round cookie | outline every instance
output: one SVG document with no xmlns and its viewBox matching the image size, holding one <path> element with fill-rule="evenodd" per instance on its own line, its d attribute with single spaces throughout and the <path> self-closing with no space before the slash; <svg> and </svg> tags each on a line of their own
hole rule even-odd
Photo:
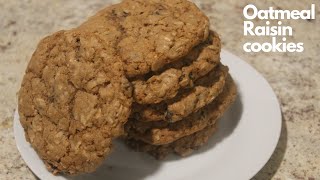
<svg viewBox="0 0 320 180">
<path fill-rule="evenodd" d="M 228 68 L 220 64 L 207 75 L 197 80 L 195 84 L 194 88 L 181 91 L 176 97 L 167 101 L 164 101 L 158 104 L 150 105 L 144 105 L 134 104 L 133 109 L 133 118 L 137 119 L 137 120 L 146 122 L 151 121 L 158 121 L 165 120 L 171 122 L 175 122 L 180 120 L 192 113 L 198 110 L 208 104 L 216 98 L 221 92 L 225 84 L 225 80 L 228 73 Z"/>
<path fill-rule="evenodd" d="M 80 26 L 81 29 L 86 29 L 98 34 L 114 45 L 115 48 L 124 65 L 125 72 L 128 77 L 133 77 L 146 74 L 152 71 L 157 71 L 167 64 L 178 60 L 186 55 L 196 46 L 207 39 L 209 32 L 209 20 L 197 7 L 194 3 L 186 0 L 126 0 L 121 3 L 103 9 Z"/>
<path fill-rule="evenodd" d="M 100 37 L 92 33 L 75 31 L 60 31 L 41 40 L 27 67 L 19 93 L 19 108 L 20 121 L 25 131 L 26 138 L 53 174 L 59 173 L 74 174 L 92 172 L 100 165 L 111 150 L 112 139 L 124 133 L 123 127 L 130 115 L 132 99 L 132 88 L 125 76 L 121 60 L 117 59 L 114 50 L 108 47 Z"/>
<path fill-rule="evenodd" d="M 137 139 L 141 140 L 147 143 L 155 145 L 159 145 L 168 144 L 178 139 L 189 135 L 199 131 L 203 129 L 208 126 L 213 125 L 224 113 L 231 105 L 234 101 L 236 97 L 237 93 L 236 87 L 233 81 L 230 76 L 227 79 L 226 85 L 222 93 L 211 103 L 203 108 L 180 121 L 173 123 L 169 123 L 165 121 L 145 122 L 138 121 L 131 118 L 126 125 L 125 129 L 128 136 Z"/>
<path fill-rule="evenodd" d="M 136 80 L 132 82 L 134 91 L 133 92 L 133 97 L 135 102 L 141 104 L 155 104 L 160 102 L 166 100 L 173 98 L 177 95 L 178 91 L 184 88 L 188 88 L 192 87 L 194 82 L 199 78 L 204 76 L 211 71 L 214 67 L 218 65 L 220 61 L 220 54 L 221 46 L 219 37 L 216 32 L 211 31 L 208 40 L 204 43 L 196 47 L 185 57 L 171 65 L 171 63 L 168 68 L 167 66 L 165 71 L 158 75 L 154 75 L 146 80 L 142 79 Z"/>
<path fill-rule="evenodd" d="M 208 126 L 204 129 L 193 134 L 182 138 L 169 144 L 161 145 L 152 145 L 136 139 L 132 138 L 126 139 L 126 142 L 128 146 L 137 151 L 144 152 L 146 152 L 153 156 L 157 159 L 159 160 L 163 159 L 168 155 L 172 153 L 174 153 L 183 157 L 190 155 L 194 150 L 196 150 L 207 143 L 210 137 L 215 133 L 216 129 L 216 124 Z"/>
</svg>

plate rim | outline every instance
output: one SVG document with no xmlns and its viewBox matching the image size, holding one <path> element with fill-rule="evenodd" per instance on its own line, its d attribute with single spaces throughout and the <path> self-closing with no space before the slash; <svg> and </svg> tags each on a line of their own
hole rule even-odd
<svg viewBox="0 0 320 180">
<path fill-rule="evenodd" d="M 275 101 L 275 106 L 277 107 L 273 108 L 278 112 L 276 112 L 279 118 L 278 124 L 278 128 L 277 132 L 276 137 L 274 140 L 274 142 L 272 148 L 270 148 L 270 150 L 267 156 L 269 158 L 265 158 L 264 162 L 260 164 L 260 166 L 256 168 L 256 169 L 248 179 L 251 179 L 260 172 L 263 168 L 269 161 L 274 153 L 277 147 L 281 136 L 283 123 L 282 112 L 280 102 L 277 95 L 272 87 L 266 78 L 250 64 L 241 58 L 232 53 L 231 52 L 224 49 L 222 49 L 221 54 L 224 53 L 236 59 L 240 60 L 238 62 L 243 64 L 249 68 L 252 72 L 256 73 L 260 79 L 264 81 L 264 82 L 271 91 L 272 96 Z"/>
</svg>

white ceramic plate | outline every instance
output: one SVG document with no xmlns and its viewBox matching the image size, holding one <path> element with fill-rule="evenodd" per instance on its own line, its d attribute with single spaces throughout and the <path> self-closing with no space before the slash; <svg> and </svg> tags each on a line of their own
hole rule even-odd
<svg viewBox="0 0 320 180">
<path fill-rule="evenodd" d="M 219 125 L 217 134 L 212 137 L 207 145 L 189 157 L 182 158 L 172 155 L 167 160 L 161 161 L 156 161 L 147 154 L 130 151 L 125 145 L 120 142 L 116 142 L 115 151 L 95 173 L 74 177 L 53 176 L 45 167 L 41 160 L 26 140 L 16 111 L 14 118 L 14 132 L 17 145 L 22 157 L 30 168 L 40 179 L 53 180 L 78 179 L 98 179 L 121 180 L 161 180 L 165 179 L 174 180 L 195 180 L 193 179 L 208 180 L 216 179 L 223 180 L 243 180 L 250 179 L 261 169 L 271 156 L 277 144 L 280 135 L 281 127 L 281 111 L 276 97 L 271 87 L 263 77 L 249 65 L 237 57 L 226 51 L 222 51 L 222 62 L 230 67 L 230 72 L 238 87 L 239 95 L 235 103 L 224 116 Z"/>
</svg>

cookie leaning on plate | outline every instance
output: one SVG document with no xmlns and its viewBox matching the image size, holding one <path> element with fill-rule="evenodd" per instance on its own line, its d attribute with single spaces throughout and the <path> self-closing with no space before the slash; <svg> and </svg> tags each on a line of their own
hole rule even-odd
<svg viewBox="0 0 320 180">
<path fill-rule="evenodd" d="M 131 111 L 132 95 L 131 85 L 125 77 L 121 61 L 117 57 L 111 56 L 112 51 L 99 36 L 92 33 L 73 30 L 75 31 L 60 31 L 41 40 L 28 65 L 19 94 L 19 108 L 20 121 L 25 131 L 26 139 L 53 173 L 63 172 L 69 174 L 85 173 L 94 171 L 111 151 L 112 139 L 123 134 L 123 125 L 127 120 Z"/>
<path fill-rule="evenodd" d="M 126 0 L 121 3 L 105 8 L 92 17 L 86 22 L 81 25 L 80 28 L 98 34 L 108 42 L 110 46 L 115 46 L 117 55 L 118 54 L 124 65 L 125 72 L 128 77 L 132 77 L 146 74 L 152 71 L 157 71 L 167 64 L 174 62 L 188 54 L 193 48 L 207 39 L 209 34 L 209 20 L 198 8 L 195 4 L 186 0 Z"/>
</svg>

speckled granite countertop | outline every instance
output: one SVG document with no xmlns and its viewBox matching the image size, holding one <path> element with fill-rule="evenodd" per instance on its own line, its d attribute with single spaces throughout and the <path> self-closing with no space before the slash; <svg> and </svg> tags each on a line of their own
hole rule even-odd
<svg viewBox="0 0 320 180">
<path fill-rule="evenodd" d="M 302 0 L 263 1 L 246 0 L 240 1 L 227 0 L 223 1 L 205 0 L 199 0 L 195 2 L 204 10 L 211 20 L 212 26 L 222 37 L 224 48 L 244 59 L 257 69 L 269 82 L 274 89 L 281 104 L 283 115 L 283 127 L 279 143 L 273 155 L 265 167 L 253 179 L 320 179 L 320 1 Z M 16 147 L 13 135 L 13 113 L 17 105 L 16 96 L 27 63 L 38 41 L 44 36 L 58 30 L 74 27 L 103 6 L 117 2 L 108 0 L 93 0 L 89 1 L 81 0 L 71 0 L 67 1 L 59 0 L 52 1 L 46 0 L 0 0 L 0 145 L 0 179 L 36 179 L 22 160 Z M 253 39 L 252 37 L 243 37 L 243 21 L 242 8 L 249 3 L 253 3 L 260 8 L 267 8 L 271 6 L 281 9 L 304 9 L 309 8 L 312 2 L 316 4 L 316 20 L 299 20 L 284 22 L 294 28 L 294 35 L 286 41 L 304 42 L 305 51 L 301 53 L 259 53 L 253 54 L 245 53 L 242 49 L 242 44 Z M 258 42 L 269 41 L 270 37 L 259 38 Z"/>
</svg>

